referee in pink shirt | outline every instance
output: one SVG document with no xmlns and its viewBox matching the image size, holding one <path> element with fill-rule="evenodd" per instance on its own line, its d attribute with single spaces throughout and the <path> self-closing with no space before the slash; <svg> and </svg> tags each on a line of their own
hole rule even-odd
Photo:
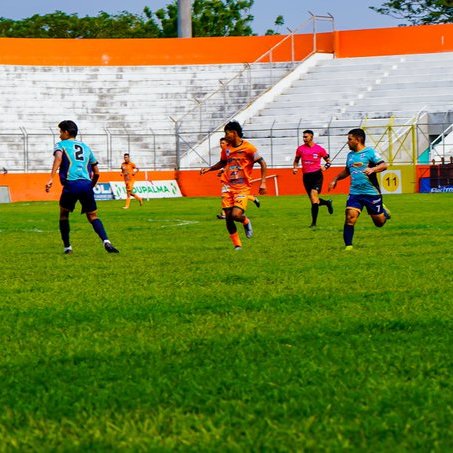
<svg viewBox="0 0 453 453">
<path fill-rule="evenodd" d="M 319 206 L 327 206 L 329 214 L 333 214 L 333 207 L 332 200 L 326 200 L 319 197 L 322 189 L 323 179 L 323 172 L 331 166 L 329 155 L 325 149 L 313 141 L 314 134 L 312 130 L 305 130 L 303 133 L 303 142 L 305 143 L 297 148 L 293 165 L 293 175 L 297 174 L 299 161 L 301 161 L 303 176 L 303 184 L 311 202 L 311 208 L 312 222 L 309 228 L 315 228 L 317 224 L 317 219 L 319 210 Z M 321 159 L 324 159 L 325 164 L 321 166 Z"/>
</svg>

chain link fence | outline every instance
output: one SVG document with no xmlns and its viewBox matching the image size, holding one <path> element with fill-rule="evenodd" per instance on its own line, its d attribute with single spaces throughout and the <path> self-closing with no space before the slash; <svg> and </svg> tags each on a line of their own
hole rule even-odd
<svg viewBox="0 0 453 453">
<path fill-rule="evenodd" d="M 429 163 L 433 160 L 449 160 L 453 151 L 452 147 L 440 146 L 434 148 L 430 146 L 445 130 L 451 130 L 451 123 L 446 122 L 406 124 L 390 124 L 377 126 L 352 122 L 339 127 L 332 125 L 313 127 L 301 123 L 297 128 L 272 127 L 265 129 L 244 130 L 246 139 L 251 140 L 257 147 L 269 166 L 274 168 L 291 166 L 296 149 L 302 142 L 302 130 L 309 128 L 315 131 L 315 141 L 327 149 L 335 166 L 343 166 L 348 152 L 346 141 L 348 131 L 353 128 L 363 127 L 367 134 L 367 145 L 379 151 L 387 162 L 403 164 Z M 220 159 L 219 139 L 224 135 L 220 132 L 197 131 L 208 143 L 203 153 L 198 153 L 196 146 L 190 150 L 194 156 L 189 166 L 181 167 L 177 144 L 185 140 L 184 134 L 177 133 L 129 132 L 113 132 L 105 129 L 104 133 L 80 133 L 78 137 L 92 148 L 99 162 L 101 169 L 109 171 L 119 169 L 124 153 L 129 153 L 138 167 L 144 170 L 195 169 L 201 166 L 212 165 Z M 17 133 L 0 133 L 0 167 L 9 172 L 48 172 L 51 166 L 54 144 L 59 141 L 59 136 L 53 132 L 29 132 L 22 129 Z"/>
</svg>

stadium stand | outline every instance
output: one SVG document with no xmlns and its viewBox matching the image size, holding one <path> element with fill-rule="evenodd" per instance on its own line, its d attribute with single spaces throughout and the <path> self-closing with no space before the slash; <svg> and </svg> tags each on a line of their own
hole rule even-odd
<svg viewBox="0 0 453 453">
<path fill-rule="evenodd" d="M 111 180 L 119 178 L 117 171 L 123 152 L 130 151 L 139 167 L 155 174 L 144 178 L 176 179 L 186 196 L 201 196 L 218 194 L 218 181 L 212 178 L 199 179 L 198 168 L 218 159 L 218 141 L 225 121 L 234 118 L 244 124 L 246 136 L 256 143 L 278 179 L 280 194 L 300 194 L 300 183 L 286 176 L 303 128 L 315 129 L 317 141 L 328 149 L 334 160 L 333 174 L 344 162 L 346 132 L 353 127 L 365 127 L 371 145 L 379 149 L 392 164 L 401 164 L 401 190 L 406 193 L 418 190 L 418 179 L 427 174 L 433 156 L 446 159 L 450 138 L 447 129 L 453 122 L 452 98 L 453 24 L 378 29 L 267 36 L 179 39 L 95 40 L 5 39 L 0 41 L 0 102 L 3 112 L 0 122 L 0 165 L 9 171 L 1 177 L 11 192 L 11 200 L 39 200 L 51 160 L 50 151 L 58 138 L 56 125 L 60 120 L 70 118 L 79 123 L 82 139 L 92 145 L 102 165 L 103 174 Z"/>
<path fill-rule="evenodd" d="M 233 112 L 268 88 L 291 69 L 291 63 L 272 63 L 272 75 L 269 64 L 255 64 L 249 71 L 242 64 L 220 65 L 165 66 L 71 66 L 34 66 L 0 65 L 0 88 L 2 113 L 0 143 L 1 162 L 10 170 L 38 171 L 49 168 L 49 155 L 57 130 L 56 126 L 61 119 L 72 118 L 79 126 L 81 136 L 95 148 L 104 167 L 119 159 L 123 152 L 131 149 L 141 151 L 136 157 L 137 165 L 150 168 L 157 160 L 160 168 L 175 168 L 175 151 L 174 122 L 170 117 L 180 117 L 197 105 L 205 97 L 243 70 L 243 76 L 230 83 L 232 89 L 237 95 L 229 101 L 228 106 Z M 119 156 L 106 155 L 107 140 L 117 140 L 114 147 Z M 199 130 L 197 114 L 186 126 Z M 219 112 L 225 107 L 225 101 L 220 97 L 217 108 Z M 24 157 L 24 136 L 30 152 Z M 248 88 L 245 93 L 240 89 L 246 82 Z"/>
<path fill-rule="evenodd" d="M 447 112 L 453 103 L 453 53 L 333 59 L 323 59 L 304 73 L 278 96 L 268 101 L 260 111 L 249 116 L 242 115 L 246 133 L 262 151 L 265 158 L 275 166 L 287 166 L 292 162 L 294 151 L 299 143 L 302 130 L 307 128 L 315 130 L 318 142 L 328 149 L 336 164 L 343 165 L 348 150 L 345 144 L 345 135 L 351 128 L 366 124 L 376 135 L 383 134 L 388 124 L 410 125 L 419 119 L 421 114 Z M 379 144 L 383 153 L 389 144 L 385 137 Z M 196 165 L 201 164 L 194 153 Z M 401 158 L 407 162 L 407 157 L 402 153 Z M 185 165 L 191 166 L 189 158 Z M 270 96 L 266 92 L 263 97 Z M 201 156 L 205 153 L 198 151 Z"/>
</svg>

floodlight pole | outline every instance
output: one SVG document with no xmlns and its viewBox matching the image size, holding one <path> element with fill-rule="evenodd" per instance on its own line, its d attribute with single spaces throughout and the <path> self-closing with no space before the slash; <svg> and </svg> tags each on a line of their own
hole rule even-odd
<svg viewBox="0 0 453 453">
<path fill-rule="evenodd" d="M 191 5 L 191 0 L 178 0 L 178 38 L 192 38 L 192 28 Z"/>
</svg>

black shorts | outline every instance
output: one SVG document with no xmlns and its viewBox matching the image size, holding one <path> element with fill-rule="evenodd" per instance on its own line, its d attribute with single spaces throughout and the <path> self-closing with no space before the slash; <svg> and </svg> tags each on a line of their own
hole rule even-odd
<svg viewBox="0 0 453 453">
<path fill-rule="evenodd" d="M 95 201 L 93 189 L 91 181 L 83 179 L 84 180 L 67 181 L 64 185 L 59 204 L 63 208 L 73 213 L 77 201 L 80 201 L 82 208 L 81 213 L 93 212 L 97 210 L 97 206 Z"/>
<path fill-rule="evenodd" d="M 317 171 L 303 174 L 303 183 L 308 195 L 312 192 L 310 191 L 315 190 L 319 193 L 321 193 L 323 181 L 323 175 L 321 170 Z"/>
</svg>

